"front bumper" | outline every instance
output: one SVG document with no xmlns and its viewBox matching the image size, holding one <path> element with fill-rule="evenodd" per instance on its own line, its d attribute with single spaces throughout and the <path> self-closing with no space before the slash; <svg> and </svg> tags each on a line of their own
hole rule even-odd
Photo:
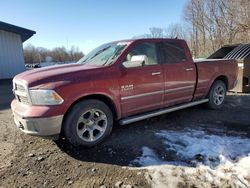
<svg viewBox="0 0 250 188">
<path fill-rule="evenodd" d="M 63 119 L 63 115 L 56 116 L 43 118 L 28 118 L 22 117 L 14 113 L 13 113 L 16 126 L 25 133 L 28 134 L 38 136 L 49 137 L 53 137 L 60 134 L 61 130 L 61 127 Z"/>
<path fill-rule="evenodd" d="M 15 124 L 16 124 L 18 128 L 27 134 L 38 136 L 41 136 L 54 139 L 56 135 L 60 135 L 63 119 L 63 113 L 60 112 L 60 106 L 31 106 L 25 105 L 19 102 L 15 99 L 14 99 L 11 104 L 12 114 L 13 112 L 14 118 Z"/>
</svg>

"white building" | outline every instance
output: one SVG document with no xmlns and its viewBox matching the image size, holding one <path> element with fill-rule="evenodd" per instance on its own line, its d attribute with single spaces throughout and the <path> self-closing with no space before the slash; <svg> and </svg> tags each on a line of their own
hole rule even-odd
<svg viewBox="0 0 250 188">
<path fill-rule="evenodd" d="M 5 79 L 12 78 L 17 74 L 23 72 L 25 69 L 24 58 L 23 47 L 22 43 L 27 40 L 37 32 L 30 30 L 13 25 L 6 23 L 0 21 L 0 79 Z"/>
</svg>

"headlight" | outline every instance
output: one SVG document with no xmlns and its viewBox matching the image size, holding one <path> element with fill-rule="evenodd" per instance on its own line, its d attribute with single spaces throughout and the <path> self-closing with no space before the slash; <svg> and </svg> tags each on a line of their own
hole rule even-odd
<svg viewBox="0 0 250 188">
<path fill-rule="evenodd" d="M 58 105 L 63 103 L 63 99 L 53 90 L 29 90 L 31 101 L 33 106 L 34 105 Z"/>
</svg>

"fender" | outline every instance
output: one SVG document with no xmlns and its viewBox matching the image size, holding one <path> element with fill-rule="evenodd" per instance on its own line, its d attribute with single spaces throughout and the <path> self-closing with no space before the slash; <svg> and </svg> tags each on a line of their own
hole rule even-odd
<svg viewBox="0 0 250 188">
<path fill-rule="evenodd" d="M 65 113 L 75 104 L 80 100 L 84 99 L 85 98 L 91 98 L 91 96 L 99 95 L 105 97 L 110 100 L 113 104 L 113 106 L 117 116 L 117 119 L 120 119 L 121 117 L 121 109 L 119 104 L 119 100 L 115 95 L 111 93 L 107 93 L 107 91 L 103 91 L 99 90 L 98 92 L 95 88 L 94 92 L 93 90 L 89 90 L 85 92 L 84 91 L 81 95 L 77 95 L 75 94 L 70 97 L 70 100 L 67 100 L 68 103 L 65 103 L 64 107 L 64 111 Z"/>
</svg>

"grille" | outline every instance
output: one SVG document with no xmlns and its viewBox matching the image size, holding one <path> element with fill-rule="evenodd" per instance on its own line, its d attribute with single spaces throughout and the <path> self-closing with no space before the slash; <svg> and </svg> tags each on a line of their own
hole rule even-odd
<svg viewBox="0 0 250 188">
<path fill-rule="evenodd" d="M 15 84 L 15 89 L 21 92 L 25 92 L 25 90 L 24 86 L 23 86 L 19 84 Z"/>
<path fill-rule="evenodd" d="M 20 96 L 17 95 L 18 101 L 24 104 L 27 104 L 28 106 L 29 102 L 28 97 Z"/>
<path fill-rule="evenodd" d="M 16 98 L 19 102 L 24 104 L 29 105 L 29 100 L 26 89 L 24 88 L 26 87 L 18 83 L 14 83 L 14 91 Z"/>
</svg>

